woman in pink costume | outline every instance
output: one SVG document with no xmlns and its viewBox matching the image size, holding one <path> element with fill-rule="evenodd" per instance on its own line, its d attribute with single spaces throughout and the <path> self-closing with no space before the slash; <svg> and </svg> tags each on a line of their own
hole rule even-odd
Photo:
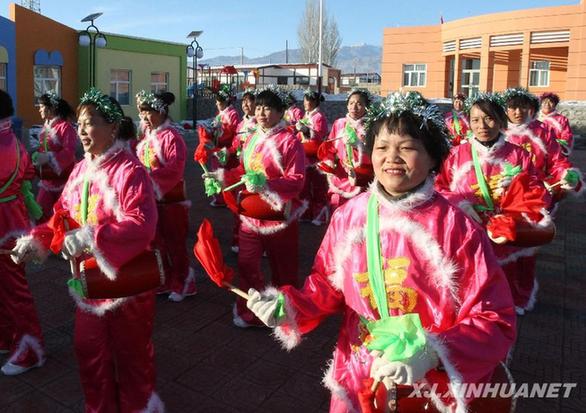
<svg viewBox="0 0 586 413">
<path fill-rule="evenodd" d="M 467 138 L 470 127 L 468 117 L 464 109 L 466 97 L 463 93 L 458 93 L 452 98 L 453 108 L 451 111 L 446 113 L 444 117 L 446 126 L 449 132 L 452 145 L 458 145 Z"/>
<path fill-rule="evenodd" d="M 325 159 L 320 159 L 334 172 L 326 174 L 329 186 L 328 193 L 330 207 L 334 210 L 361 192 L 366 189 L 365 182 L 357 182 L 358 177 L 356 170 L 362 168 L 370 171 L 372 167 L 370 157 L 365 146 L 366 131 L 364 123 L 366 111 L 370 103 L 370 97 L 366 89 L 354 89 L 349 94 L 346 103 L 348 112 L 346 116 L 335 121 L 330 132 L 327 144 L 330 148 Z"/>
<path fill-rule="evenodd" d="M 188 214 L 191 203 L 187 199 L 185 193 L 184 173 L 186 157 L 186 146 L 182 136 L 171 124 L 168 116 L 169 106 L 174 102 L 175 96 L 170 91 L 154 94 L 146 93 L 140 104 L 141 114 L 145 124 L 145 136 L 137 145 L 137 155 L 142 164 L 146 167 L 150 175 L 157 200 L 158 217 L 157 230 L 157 243 L 164 257 L 166 278 L 165 285 L 160 288 L 159 293 L 170 293 L 168 299 L 174 302 L 180 302 L 187 296 L 196 294 L 195 273 L 189 266 L 186 243 L 189 218 Z"/>
<path fill-rule="evenodd" d="M 265 285 L 264 276 L 261 271 L 261 257 L 266 250 L 272 273 L 272 283 L 276 285 L 297 284 L 299 235 L 298 226 L 298 219 L 306 208 L 306 203 L 300 202 L 299 195 L 303 187 L 305 167 L 305 158 L 301 144 L 292 131 L 282 119 L 285 108 L 286 95 L 277 89 L 268 88 L 257 95 L 255 116 L 257 121 L 257 127 L 254 133 L 249 134 L 243 146 L 240 167 L 229 170 L 221 170 L 204 175 L 207 180 L 219 181 L 219 185 L 228 186 L 242 179 L 247 191 L 256 194 L 275 211 L 282 211 L 286 218 L 281 221 L 261 219 L 240 215 L 241 222 L 239 234 L 239 252 L 238 256 L 239 286 L 244 289 L 255 288 L 260 289 Z M 236 303 L 233 322 L 239 327 L 259 326 L 263 324 L 246 308 L 246 302 L 240 299 Z"/>
<path fill-rule="evenodd" d="M 76 161 L 75 153 L 78 141 L 76 132 L 71 122 L 74 112 L 68 103 L 53 92 L 50 92 L 39 97 L 39 110 L 41 117 L 44 121 L 44 125 L 39 137 L 39 147 L 32 155 L 32 161 L 38 171 L 47 166 L 51 169 L 51 174 L 48 178 L 41 172 L 39 173 L 40 179 L 37 201 L 43 209 L 43 215 L 39 222 L 44 222 L 52 215 L 53 206 L 59 197 L 70 172 Z"/>
<path fill-rule="evenodd" d="M 547 187 L 552 186 L 558 190 L 562 190 L 562 194 L 554 198 L 554 202 L 569 192 L 576 192 L 583 188 L 580 170 L 572 166 L 568 159 L 563 155 L 561 146 L 556 140 L 552 132 L 534 117 L 539 107 L 537 98 L 525 89 L 521 88 L 510 88 L 504 92 L 507 114 L 510 122 L 506 131 L 506 140 L 523 148 L 531 154 L 533 164 L 542 175 L 542 179 Z"/>
<path fill-rule="evenodd" d="M 0 285 L 0 353 L 8 355 L 8 359 L 1 369 L 4 375 L 15 375 L 23 373 L 32 368 L 42 366 L 45 360 L 43 338 L 33 299 L 25 275 L 25 266 L 21 263 L 14 263 L 9 255 L 4 254 L 0 256 L 0 271 L 2 278 Z M 0 152 L 2 159 L 0 166 L 0 249 L 7 250 L 14 248 L 16 239 L 30 231 L 30 221 L 26 199 L 34 201 L 30 188 L 30 181 L 34 176 L 34 171 L 28 154 L 11 129 L 11 120 L 14 110 L 11 98 L 5 91 L 0 90 Z"/>
<path fill-rule="evenodd" d="M 146 170 L 119 139 L 119 128 L 123 113 L 117 102 L 97 89 L 91 89 L 82 97 L 78 112 L 78 131 L 85 154 L 84 159 L 75 166 L 55 207 L 56 214 L 68 213 L 81 227 L 67 232 L 64 237 L 62 251 L 67 258 L 81 260 L 93 255 L 101 272 L 110 279 L 116 279 L 122 266 L 149 248 L 156 232 L 157 210 L 151 180 Z M 79 278 L 73 278 L 68 282 L 70 292 L 77 305 L 75 316 L 74 347 L 79 367 L 81 382 L 85 397 L 85 411 L 89 413 L 100 412 L 143 412 L 160 413 L 164 411 L 163 403 L 155 391 L 156 382 L 154 348 L 151 340 L 155 310 L 155 290 L 124 298 L 112 299 L 89 299 L 84 297 Z M 46 223 L 33 229 L 29 236 L 19 239 L 12 253 L 18 262 L 45 256 L 55 233 Z"/>
<path fill-rule="evenodd" d="M 490 218 L 500 213 L 500 200 L 513 178 L 523 172 L 528 174 L 530 179 L 530 188 L 542 194 L 544 206 L 550 204 L 550 197 L 542 183 L 540 173 L 532 164 L 530 154 L 516 145 L 507 142 L 502 132 L 507 129 L 507 118 L 497 96 L 480 94 L 471 104 L 470 117 L 473 136 L 468 142 L 453 148 L 436 181 L 436 188 L 455 205 L 459 207 L 482 226 L 486 227 Z M 501 245 L 504 240 L 494 238 L 493 247 L 507 277 L 518 314 L 523 314 L 533 308 L 538 287 L 535 277 L 535 268 L 529 258 L 535 256 L 536 248 L 524 248 Z M 551 224 L 551 219 L 545 208 L 535 225 L 547 226 Z"/>
<path fill-rule="evenodd" d="M 284 115 L 284 120 L 290 125 L 296 125 L 298 121 L 302 119 L 304 116 L 303 110 L 298 107 L 295 97 L 292 92 L 287 93 L 288 101 L 288 107 Z"/>
<path fill-rule="evenodd" d="M 565 156 L 569 156 L 573 147 L 573 135 L 568 118 L 556 110 L 560 100 L 558 95 L 554 93 L 548 92 L 540 96 L 540 110 L 538 118 L 551 132 L 561 147 L 562 152 Z"/>
<path fill-rule="evenodd" d="M 439 108 L 426 104 L 419 94 L 411 92 L 406 95 L 392 94 L 369 114 L 368 145 L 372 152 L 375 179 L 367 192 L 357 195 L 335 211 L 309 276 L 301 290 L 288 286 L 280 289 L 270 288 L 261 293 L 251 288 L 247 306 L 267 325 L 275 328 L 275 335 L 288 350 L 299 344 L 302 335 L 312 330 L 329 315 L 341 312 L 343 319 L 337 344 L 323 382 L 332 392 L 330 412 L 358 412 L 360 394 L 371 378 L 387 387 L 420 384 L 428 387 L 438 382 L 439 388 L 456 390 L 464 383 L 482 383 L 490 380 L 496 367 L 505 357 L 515 337 L 515 315 L 508 286 L 485 233 L 460 210 L 433 190 L 433 175 L 440 167 L 448 151 L 447 135 Z M 432 397 L 431 402 L 441 411 L 464 412 L 470 400 L 459 392 L 446 391 L 442 397 Z"/>
</svg>

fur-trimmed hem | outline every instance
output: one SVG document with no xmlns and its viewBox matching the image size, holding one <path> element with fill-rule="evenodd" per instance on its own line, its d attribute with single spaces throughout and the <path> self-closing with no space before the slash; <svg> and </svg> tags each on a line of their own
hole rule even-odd
<svg viewBox="0 0 586 413">
<path fill-rule="evenodd" d="M 296 220 L 305 212 L 308 207 L 308 200 L 303 200 L 300 206 L 289 215 L 286 221 L 279 222 L 275 224 L 271 225 L 260 226 L 255 224 L 252 218 L 243 215 L 239 215 L 242 223 L 248 229 L 255 233 L 263 235 L 271 235 L 283 230 L 289 226 L 292 222 Z"/>
<path fill-rule="evenodd" d="M 48 256 L 50 251 L 44 247 L 40 241 L 31 235 L 25 235 L 20 237 L 16 239 L 17 244 L 19 243 L 26 242 L 30 247 L 34 253 L 35 257 L 34 261 L 40 263 L 44 262 Z"/>
<path fill-rule="evenodd" d="M 11 239 L 15 239 L 16 240 L 23 237 L 27 235 L 29 231 L 28 229 L 18 229 L 20 230 L 15 230 L 11 231 L 6 234 L 1 238 L 0 239 L 0 246 L 2 246 L 8 241 Z"/>
<path fill-rule="evenodd" d="M 539 288 L 539 284 L 536 278 L 534 278 L 533 288 L 528 301 L 524 308 L 524 310 L 528 311 L 532 311 L 534 308 L 537 300 L 537 296 Z"/>
<path fill-rule="evenodd" d="M 359 194 L 363 189 L 363 188 L 359 186 L 355 186 L 355 188 L 351 191 L 345 191 L 337 187 L 333 182 L 333 178 L 331 174 L 327 173 L 325 173 L 328 181 L 329 189 L 331 192 L 339 195 L 346 199 L 350 199 Z"/>
<path fill-rule="evenodd" d="M 163 195 L 161 190 L 159 186 L 155 180 L 151 177 L 151 181 L 152 185 L 156 200 L 159 201 L 163 198 Z"/>
<path fill-rule="evenodd" d="M 6 361 L 12 363 L 16 362 L 23 352 L 30 348 L 35 354 L 39 362 L 44 362 L 44 350 L 40 343 L 40 339 L 27 334 L 22 336 L 19 342 L 15 351 L 12 356 Z"/>
<path fill-rule="evenodd" d="M 280 321 L 279 326 L 275 327 L 272 334 L 274 338 L 278 341 L 283 349 L 287 351 L 290 351 L 301 343 L 302 337 L 296 321 L 297 315 L 296 311 L 290 304 L 285 294 L 284 296 L 285 319 Z M 281 292 L 274 287 L 269 286 L 261 293 L 264 295 L 275 297 Z"/>
<path fill-rule="evenodd" d="M 56 174 L 60 176 L 62 172 L 62 170 L 61 166 L 55 157 L 54 152 L 49 152 L 47 153 L 48 157 L 48 162 Z"/>
<path fill-rule="evenodd" d="M 331 393 L 332 397 L 334 397 L 346 405 L 348 413 L 359 413 L 359 411 L 354 405 L 350 399 L 346 390 L 338 383 L 334 377 L 334 368 L 333 366 L 334 362 L 332 358 L 327 365 L 327 369 L 322 379 L 322 383 Z"/>
<path fill-rule="evenodd" d="M 109 299 L 98 304 L 92 304 L 85 299 L 81 298 L 73 289 L 69 288 L 68 290 L 70 295 L 74 300 L 76 304 L 81 310 L 86 312 L 97 316 L 102 317 L 106 312 L 111 311 L 117 308 L 126 302 L 128 298 Z"/>
<path fill-rule="evenodd" d="M 147 406 L 140 412 L 143 413 L 163 413 L 165 412 L 165 408 L 164 404 L 159 396 L 156 392 L 153 392 L 150 397 L 147 403 Z"/>
<path fill-rule="evenodd" d="M 282 198 L 277 194 L 279 193 L 269 190 L 266 186 L 265 188 L 258 193 L 261 199 L 267 203 L 273 210 L 278 211 L 282 211 L 285 205 Z"/>
<path fill-rule="evenodd" d="M 189 267 L 188 274 L 184 282 L 181 294 L 184 296 L 188 292 L 190 284 L 192 281 L 195 286 L 195 270 L 191 267 Z"/>
<path fill-rule="evenodd" d="M 537 251 L 537 247 L 532 247 L 530 248 L 524 248 L 517 251 L 513 253 L 508 255 L 502 259 L 498 259 L 498 263 L 502 266 L 516 261 L 520 258 L 523 257 L 529 257 L 535 255 L 536 251 Z"/>
<path fill-rule="evenodd" d="M 426 338 L 428 343 L 438 356 L 441 361 L 450 382 L 450 389 L 453 390 L 452 395 L 456 402 L 456 408 L 455 413 L 467 413 L 467 401 L 462 397 L 462 393 L 461 389 L 463 384 L 463 379 L 456 367 L 449 358 L 449 351 L 440 340 L 438 337 L 426 331 Z M 447 406 L 445 406 L 439 399 L 431 397 L 431 399 L 434 405 L 441 411 L 446 411 Z"/>
</svg>

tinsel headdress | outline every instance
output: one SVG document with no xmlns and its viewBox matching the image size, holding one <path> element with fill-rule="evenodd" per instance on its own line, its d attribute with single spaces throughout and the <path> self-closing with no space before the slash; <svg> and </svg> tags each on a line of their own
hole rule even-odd
<svg viewBox="0 0 586 413">
<path fill-rule="evenodd" d="M 286 107 L 290 106 L 291 102 L 291 100 L 288 93 L 283 89 L 275 85 L 271 84 L 269 84 L 263 88 L 258 90 L 257 95 L 265 91 L 269 91 L 273 93 L 282 101 L 284 106 Z"/>
<path fill-rule="evenodd" d="M 372 103 L 374 99 L 372 95 L 368 89 L 357 87 L 353 87 L 348 93 L 348 100 L 353 94 L 358 93 L 365 94 L 368 100 L 368 102 Z"/>
<path fill-rule="evenodd" d="M 231 86 L 227 84 L 222 84 L 216 94 L 221 100 L 226 101 L 231 101 L 233 94 L 231 88 Z"/>
<path fill-rule="evenodd" d="M 80 105 L 84 105 L 91 104 L 95 105 L 107 121 L 109 123 L 119 122 L 124 115 L 119 106 L 113 103 L 108 95 L 103 94 L 101 90 L 92 87 L 83 95 L 80 101 Z"/>
<path fill-rule="evenodd" d="M 312 89 L 309 88 L 304 91 L 304 97 L 305 97 L 312 100 L 322 100 L 323 102 L 323 95 L 317 91 L 312 90 Z"/>
<path fill-rule="evenodd" d="M 421 120 L 421 124 L 420 128 L 428 128 L 431 123 L 447 140 L 447 132 L 445 127 L 444 118 L 440 110 L 436 105 L 430 104 L 426 101 L 420 93 L 412 91 L 405 92 L 407 93 L 395 92 L 391 93 L 381 101 L 373 103 L 367 111 L 366 116 L 366 129 L 370 129 L 375 122 L 381 119 L 393 116 L 399 117 L 403 114 L 408 112 L 414 115 Z"/>
<path fill-rule="evenodd" d="M 503 97 L 505 104 L 511 99 L 518 97 L 522 97 L 527 99 L 534 104 L 538 101 L 535 95 L 529 92 L 526 88 L 519 87 L 510 88 L 506 89 L 503 93 Z"/>
<path fill-rule="evenodd" d="M 151 92 L 147 92 L 142 90 L 136 94 L 136 99 L 139 106 L 145 104 L 152 108 L 154 110 L 162 114 L 167 112 L 168 106 L 163 100 L 155 95 Z"/>
<path fill-rule="evenodd" d="M 468 113 L 474 104 L 480 101 L 488 101 L 493 103 L 505 109 L 506 105 L 506 101 L 501 93 L 496 92 L 492 93 L 483 92 L 479 92 L 479 93 L 472 97 L 467 98 L 464 105 L 466 113 L 467 111 Z"/>
<path fill-rule="evenodd" d="M 59 104 L 60 99 L 56 92 L 54 90 L 50 90 L 45 93 L 45 94 L 49 99 L 50 104 L 52 108 L 57 108 L 57 107 Z"/>
</svg>

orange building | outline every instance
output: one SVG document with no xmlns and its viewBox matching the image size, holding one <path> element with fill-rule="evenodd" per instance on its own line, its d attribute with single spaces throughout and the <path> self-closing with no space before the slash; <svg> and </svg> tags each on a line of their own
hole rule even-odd
<svg viewBox="0 0 586 413">
<path fill-rule="evenodd" d="M 433 26 L 419 26 L 384 29 L 383 43 L 381 91 L 384 96 L 390 91 L 399 89 L 420 91 L 423 95 L 431 98 L 450 97 L 459 91 L 469 95 L 479 91 L 500 91 L 512 86 L 522 86 L 537 94 L 547 91 L 555 91 L 563 100 L 586 100 L 586 0 L 581 0 L 579 4 L 566 6 L 540 8 L 484 15 L 461 19 Z"/>
<path fill-rule="evenodd" d="M 36 98 L 48 90 L 54 90 L 74 107 L 78 102 L 78 36 L 76 31 L 64 25 L 16 4 L 10 4 L 10 19 L 15 23 L 16 35 L 16 84 L 17 102 L 16 113 L 23 121 L 26 128 L 35 123 L 40 123 L 41 119 L 36 106 Z"/>
</svg>

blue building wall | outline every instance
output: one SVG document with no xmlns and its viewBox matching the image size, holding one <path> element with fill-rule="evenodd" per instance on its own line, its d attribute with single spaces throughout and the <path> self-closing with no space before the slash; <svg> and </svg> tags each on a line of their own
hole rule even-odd
<svg viewBox="0 0 586 413">
<path fill-rule="evenodd" d="M 7 90 L 11 97 L 15 108 L 17 107 L 16 78 L 16 36 L 15 23 L 7 18 L 0 16 L 0 46 L 4 47 L 8 52 L 7 79 Z"/>
</svg>

